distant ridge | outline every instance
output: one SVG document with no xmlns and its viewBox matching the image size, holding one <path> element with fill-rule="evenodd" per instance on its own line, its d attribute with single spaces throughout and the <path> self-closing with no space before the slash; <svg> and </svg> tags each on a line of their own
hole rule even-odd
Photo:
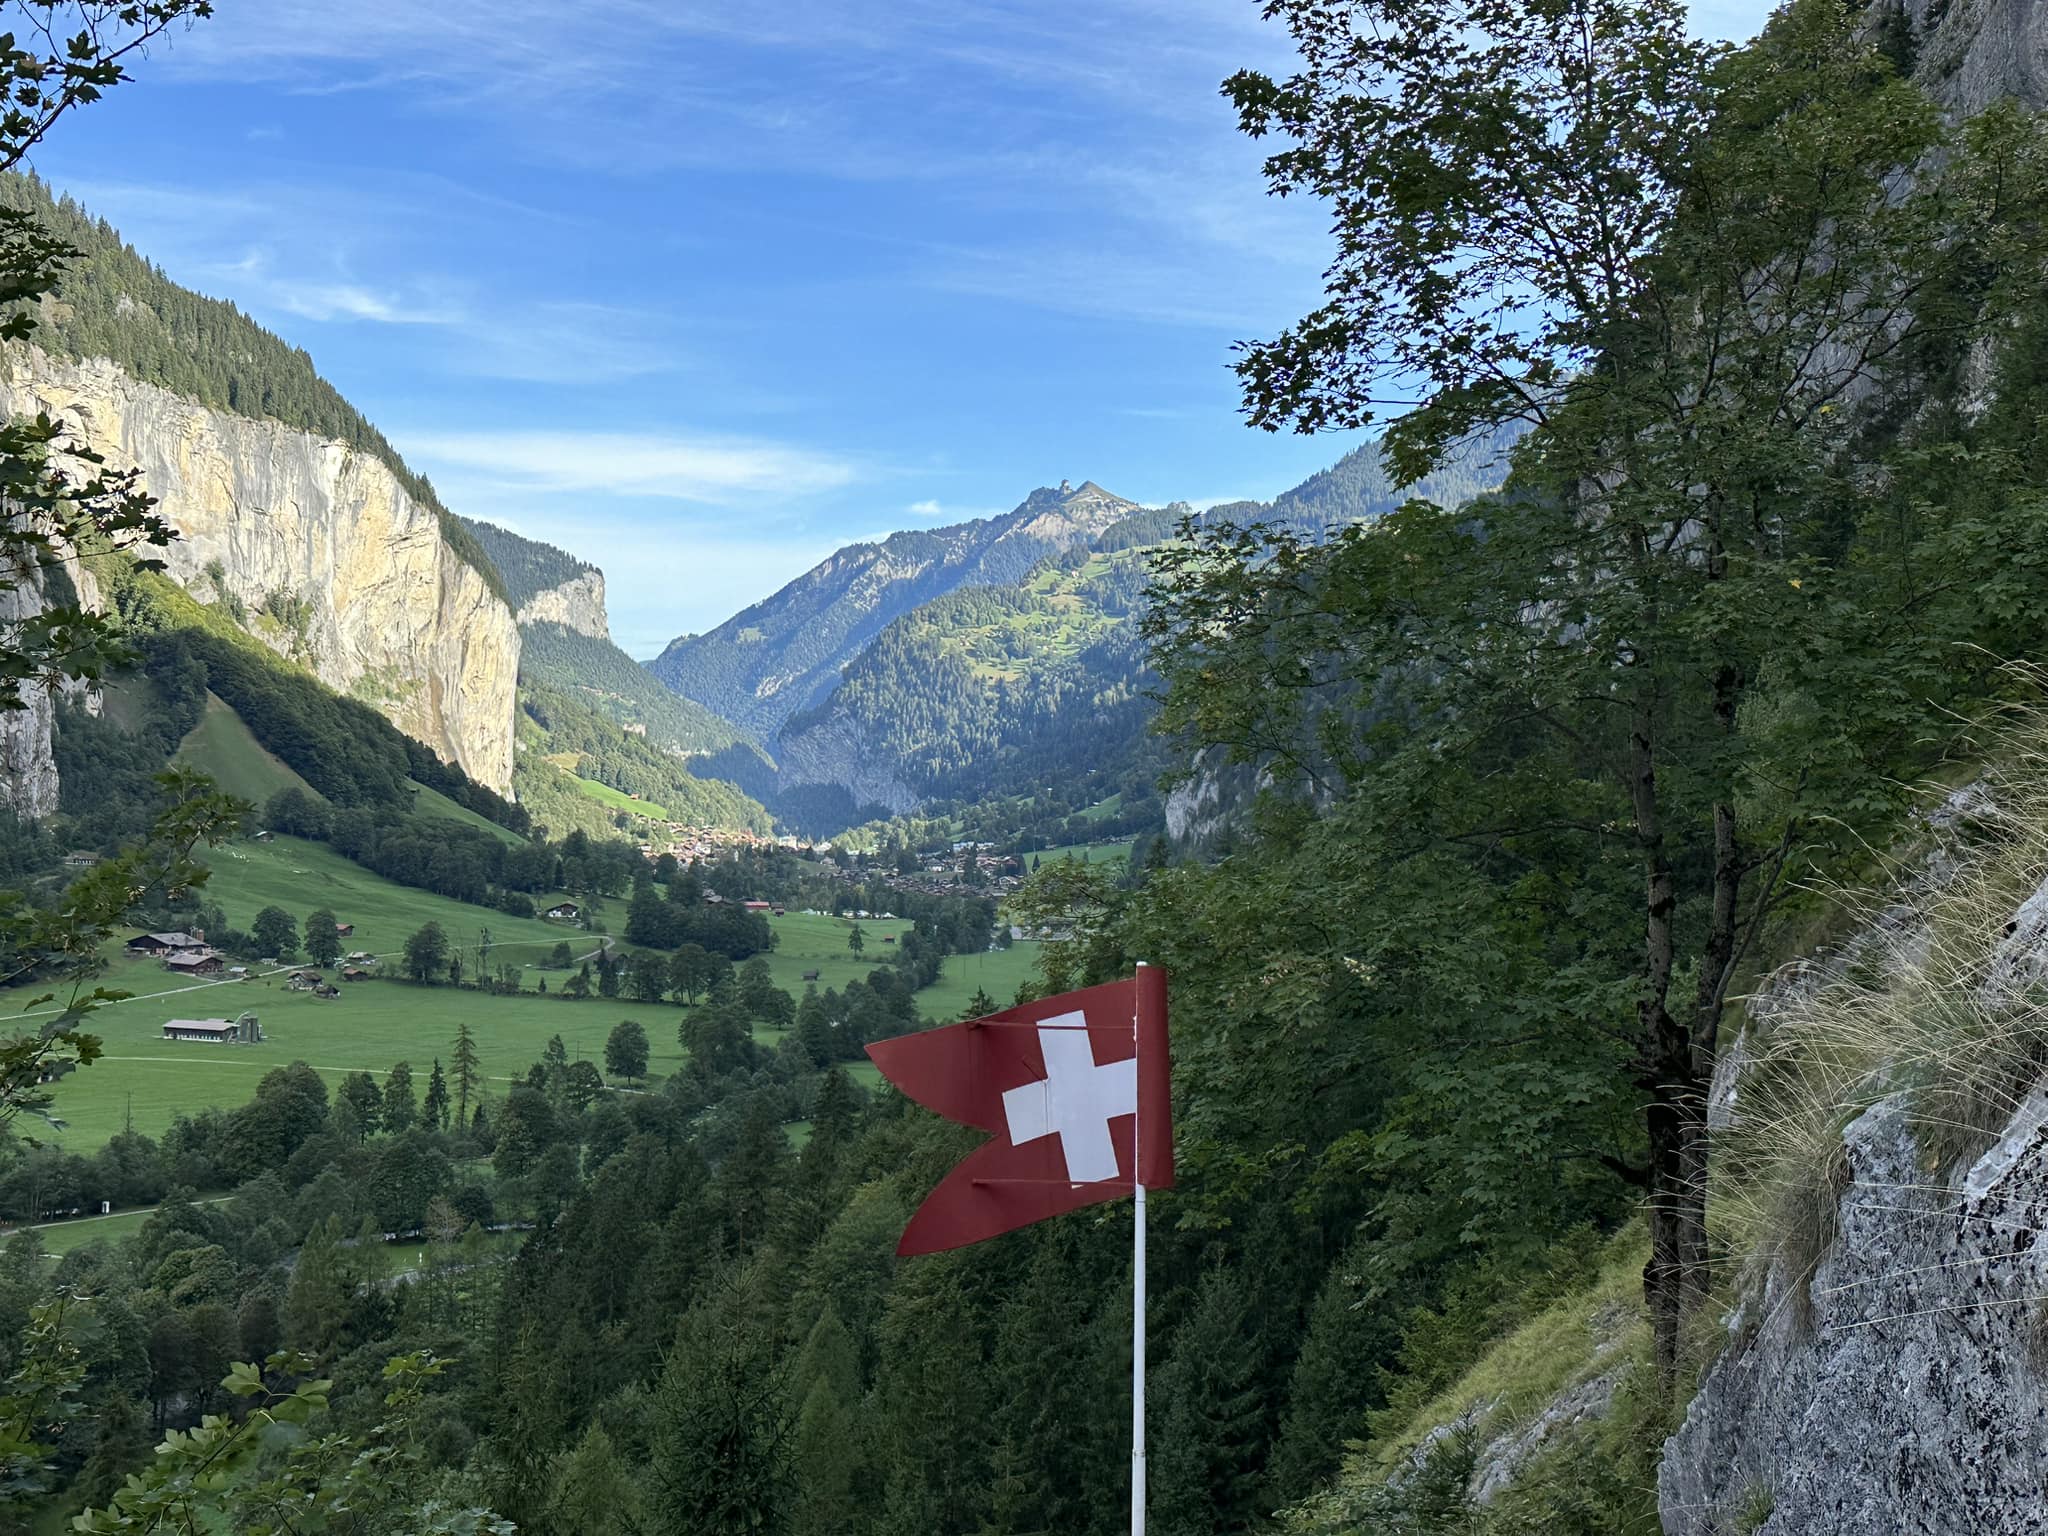
<svg viewBox="0 0 2048 1536">
<path fill-rule="evenodd" d="M 1045 557 L 1087 542 L 1143 509 L 1086 480 L 1080 485 L 1037 489 L 1009 514 L 933 529 L 896 532 L 878 543 L 853 544 L 706 634 L 673 640 L 648 668 L 673 690 L 766 739 L 795 714 L 821 703 L 838 684 L 842 669 L 890 622 L 925 602 L 965 587 L 1015 584 Z"/>
</svg>

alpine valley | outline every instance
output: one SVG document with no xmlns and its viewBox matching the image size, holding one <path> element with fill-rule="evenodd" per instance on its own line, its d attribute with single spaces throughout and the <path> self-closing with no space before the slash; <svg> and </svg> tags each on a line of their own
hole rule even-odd
<svg viewBox="0 0 2048 1536">
<path fill-rule="evenodd" d="M 0 197 L 0 1011 L 0 1490 L 0 1533 L 193 1536 L 1608 1536 L 2019 1536 L 2044 1530 L 2048 1344 L 2048 0 L 1782 0 L 1742 43 L 1702 35 L 1746 22 L 1663 0 L 1270 0 L 1231 20 L 1142 0 L 810 7 L 656 6 L 233 6 L 201 0 L 0 0 Z M 805 564 L 899 465 L 1004 467 L 1008 512 L 859 540 L 643 663 L 623 590 L 643 552 L 714 566 L 671 503 L 738 507 L 717 558 Z M 1253 464 L 1270 502 L 1128 499 L 1181 464 Z M 1126 387 L 1073 361 L 1093 346 L 1148 381 L 1234 367 L 1233 399 Z M 181 284 L 60 186 L 86 192 L 256 314 Z M 1284 308 L 1266 340 L 1209 343 L 1231 285 Z M 271 149 L 304 174 L 242 199 L 198 184 Z M 175 187 L 104 152 L 142 123 L 181 159 Z M 301 285 L 276 252 L 313 229 L 347 282 Z M 1302 202 L 1314 204 L 1306 287 L 1267 284 Z M 379 291 L 350 263 L 433 247 L 434 271 Z"/>
</svg>

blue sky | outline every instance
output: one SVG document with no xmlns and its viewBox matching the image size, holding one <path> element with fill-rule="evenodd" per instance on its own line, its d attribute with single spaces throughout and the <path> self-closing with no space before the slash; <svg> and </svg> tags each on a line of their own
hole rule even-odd
<svg viewBox="0 0 2048 1536">
<path fill-rule="evenodd" d="M 460 511 L 554 542 L 606 568 L 615 638 L 642 657 L 676 634 L 709 627 L 847 541 L 1009 509 L 1035 486 L 1088 477 L 1141 502 L 1269 497 L 1340 456 L 1352 440 L 1257 434 L 1237 418 L 1230 342 L 1271 332 L 1312 306 L 1329 249 L 1316 206 L 1269 199 L 1217 84 L 1238 66 L 1286 67 L 1285 39 L 1250 0 L 307 0 L 217 0 L 217 16 L 137 65 L 137 81 L 66 122 L 35 162 L 184 284 L 232 300 L 299 345 Z M 1757 0 L 1695 8 L 1701 31 L 1745 36 L 1765 14 Z"/>
</svg>

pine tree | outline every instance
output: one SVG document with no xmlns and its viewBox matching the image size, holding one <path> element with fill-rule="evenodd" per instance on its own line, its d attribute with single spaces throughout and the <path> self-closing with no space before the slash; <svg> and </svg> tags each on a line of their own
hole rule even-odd
<svg viewBox="0 0 2048 1536">
<path fill-rule="evenodd" d="M 394 1134 L 401 1134 L 410 1129 L 418 1118 L 418 1110 L 409 1061 L 400 1061 L 393 1066 L 383 1087 L 382 1108 L 383 1127 Z"/>
<path fill-rule="evenodd" d="M 446 1129 L 449 1115 L 449 1094 L 440 1059 L 435 1057 L 427 1091 L 422 1106 L 422 1116 L 429 1127 L 437 1131 Z"/>
<path fill-rule="evenodd" d="M 482 1081 L 477 1050 L 466 1019 L 458 1022 L 458 1033 L 452 1055 L 456 1083 L 457 1103 L 457 1121 L 459 1125 L 472 1123 L 470 1115 L 471 1101 L 480 1091 Z"/>
<path fill-rule="evenodd" d="M 858 1508 L 855 1485 L 864 1463 L 853 1406 L 859 1399 L 859 1386 L 853 1342 L 829 1301 L 808 1337 L 792 1371 L 793 1399 L 797 1405 L 790 1458 L 795 1488 L 791 1527 L 794 1536 L 837 1536 L 855 1527 Z"/>
<path fill-rule="evenodd" d="M 1221 1536 L 1250 1529 L 1258 1512 L 1258 1472 L 1265 1448 L 1257 1383 L 1260 1362 L 1250 1338 L 1244 1293 L 1227 1269 L 1216 1265 L 1202 1276 L 1193 1310 L 1178 1331 L 1166 1366 L 1158 1374 L 1148 1408 L 1157 1408 L 1151 1460 L 1153 1507 L 1162 1536 Z"/>
<path fill-rule="evenodd" d="M 772 1339 L 746 1278 L 729 1279 L 716 1294 L 691 1309 L 683 1318 L 654 1395 L 653 1509 L 659 1531 L 679 1536 L 689 1533 L 773 1533 L 787 1530 L 789 1413 L 783 1374 L 776 1366 Z"/>
</svg>

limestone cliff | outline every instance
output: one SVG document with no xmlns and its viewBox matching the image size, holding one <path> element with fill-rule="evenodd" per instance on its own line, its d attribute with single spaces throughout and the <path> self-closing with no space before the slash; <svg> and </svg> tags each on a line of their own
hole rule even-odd
<svg viewBox="0 0 2048 1536">
<path fill-rule="evenodd" d="M 555 623 L 594 639 L 609 641 L 604 575 L 600 569 L 588 568 L 569 580 L 534 594 L 523 603 L 516 616 L 518 624 Z"/>
<path fill-rule="evenodd" d="M 58 809 L 59 785 L 52 740 L 57 692 L 32 686 L 23 688 L 21 709 L 0 712 L 0 807 L 26 820 L 41 820 Z M 9 589 L 0 589 L 0 632 L 47 609 L 46 575 Z M 65 562 L 64 573 L 81 604 L 90 611 L 99 611 L 100 601 L 96 582 L 82 564 L 75 560 Z M 79 683 L 57 690 L 97 714 L 98 695 Z M 58 605 L 70 602 L 68 595 Z"/>
<path fill-rule="evenodd" d="M 232 603 L 247 613 L 249 630 L 274 648 L 306 662 L 328 685 L 374 704 L 395 724 L 492 789 L 509 791 L 512 775 L 514 696 L 521 645 L 513 613 L 480 573 L 448 546 L 435 511 L 412 499 L 380 459 L 281 424 L 218 412 L 132 378 L 107 360 L 64 361 L 17 347 L 0 366 L 0 412 L 60 415 L 115 464 L 137 466 L 181 537 L 162 553 L 171 575 L 205 601 Z"/>
</svg>

